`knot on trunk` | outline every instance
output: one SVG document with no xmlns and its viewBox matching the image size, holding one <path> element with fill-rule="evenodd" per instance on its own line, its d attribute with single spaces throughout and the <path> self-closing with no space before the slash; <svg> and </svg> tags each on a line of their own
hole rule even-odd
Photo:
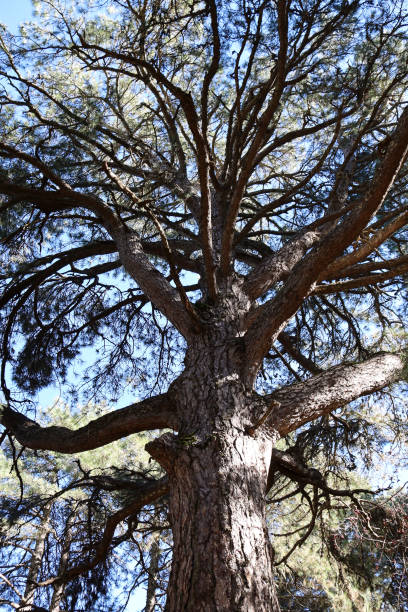
<svg viewBox="0 0 408 612">
<path fill-rule="evenodd" d="M 145 449 L 150 455 L 154 459 L 165 469 L 167 473 L 172 473 L 174 461 L 179 451 L 178 440 L 178 436 L 168 432 L 145 445 Z"/>
</svg>

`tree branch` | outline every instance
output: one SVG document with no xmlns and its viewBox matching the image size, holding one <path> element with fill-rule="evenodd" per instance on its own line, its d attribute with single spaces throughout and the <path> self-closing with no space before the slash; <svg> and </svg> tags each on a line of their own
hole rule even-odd
<svg viewBox="0 0 408 612">
<path fill-rule="evenodd" d="M 302 180 L 292 187 L 283 195 L 267 205 L 262 206 L 260 210 L 252 216 L 245 226 L 238 234 L 235 240 L 235 244 L 239 243 L 242 239 L 246 237 L 254 226 L 263 218 L 268 214 L 280 206 L 290 201 L 293 196 L 309 183 L 312 178 L 319 172 L 331 150 L 332 150 L 337 139 L 341 124 L 341 119 L 345 116 L 339 115 L 337 118 L 337 125 L 331 140 L 316 163 Z"/>
<path fill-rule="evenodd" d="M 180 332 L 186 339 L 195 334 L 197 327 L 196 321 L 187 310 L 178 292 L 154 266 L 144 252 L 139 236 L 136 232 L 124 228 L 120 228 L 111 233 L 117 245 L 120 258 L 125 269 L 136 282 L 148 298 L 168 319 Z"/>
<path fill-rule="evenodd" d="M 244 192 L 255 162 L 256 156 L 268 135 L 268 127 L 279 105 L 279 103 L 285 84 L 286 67 L 288 43 L 288 3 L 284 0 L 278 0 L 277 4 L 278 16 L 278 28 L 280 45 L 277 60 L 275 86 L 271 99 L 266 108 L 258 120 L 258 128 L 252 143 L 242 162 L 240 173 L 233 192 L 229 206 L 223 234 L 221 254 L 221 270 L 225 276 L 230 268 L 230 258 L 234 235 L 234 227 L 237 216 Z"/>
<path fill-rule="evenodd" d="M 0 298 L 0 307 L 2 307 L 15 297 L 20 295 L 24 290 L 30 286 L 37 287 L 46 279 L 56 272 L 70 264 L 97 255 L 110 254 L 117 251 L 114 241 L 99 241 L 90 244 L 40 258 L 29 264 L 16 274 L 16 280 L 7 286 Z M 44 265 L 55 260 L 49 267 L 33 271 L 34 267 Z M 34 272 L 29 276 L 25 276 L 31 272 Z"/>
<path fill-rule="evenodd" d="M 166 235 L 159 221 L 150 206 L 140 201 L 130 188 L 121 181 L 119 177 L 114 174 L 110 169 L 106 161 L 103 166 L 106 173 L 131 200 L 133 202 L 138 206 L 145 209 L 152 220 L 158 231 L 162 241 L 167 260 L 169 264 L 172 279 L 173 279 L 177 288 L 181 300 L 184 305 L 187 312 L 191 318 L 193 323 L 199 324 L 199 318 L 189 300 L 179 277 L 176 267 L 173 254 Z"/>
<path fill-rule="evenodd" d="M 274 298 L 258 309 L 258 313 L 245 338 L 248 349 L 248 363 L 246 373 L 248 380 L 253 380 L 264 356 L 268 351 L 271 344 L 297 310 L 302 302 L 313 289 L 321 273 L 343 252 L 345 248 L 357 238 L 384 201 L 406 157 L 408 149 L 408 105 L 404 110 L 393 134 L 390 145 L 382 162 L 377 168 L 368 190 L 346 219 L 321 240 L 318 245 L 295 266 L 284 286 Z"/>
<path fill-rule="evenodd" d="M 203 137 L 206 138 L 208 123 L 208 96 L 210 84 L 216 73 L 220 62 L 220 41 L 218 27 L 218 22 L 217 9 L 215 0 L 207 0 L 207 4 L 211 18 L 211 25 L 213 40 L 213 53 L 211 63 L 204 77 L 201 96 L 201 117 Z"/>
<path fill-rule="evenodd" d="M 358 398 L 380 390 L 398 380 L 403 380 L 406 364 L 401 356 L 391 353 L 380 353 L 360 363 L 336 366 L 301 383 L 297 383 L 277 391 L 266 398 L 267 402 L 275 402 L 275 407 L 267 420 L 267 426 L 276 431 L 283 437 L 300 426 L 332 411 Z"/>
<path fill-rule="evenodd" d="M 305 254 L 320 238 L 320 233 L 312 230 L 306 232 L 287 243 L 278 251 L 269 257 L 266 257 L 247 277 L 243 285 L 243 290 L 253 299 L 258 297 L 263 294 L 276 283 L 288 275 Z"/>
<path fill-rule="evenodd" d="M 398 267 L 390 269 L 386 272 L 371 274 L 350 280 L 325 284 L 316 285 L 313 290 L 313 294 L 317 295 L 339 293 L 343 291 L 347 292 L 353 289 L 379 284 L 402 275 L 406 275 L 408 271 L 408 263 L 406 262 Z M 406 259 L 402 257 L 401 259 Z"/>
<path fill-rule="evenodd" d="M 69 580 L 93 568 L 99 563 L 104 560 L 109 550 L 117 525 L 128 517 L 133 515 L 140 511 L 144 506 L 158 500 L 169 492 L 168 477 L 163 477 L 161 479 L 138 486 L 134 484 L 134 491 L 137 492 L 137 496 L 132 502 L 109 517 L 106 523 L 102 537 L 95 547 L 93 558 L 69 569 L 61 575 L 50 578 L 38 584 L 37 586 L 47 586 L 59 582 Z"/>
<path fill-rule="evenodd" d="M 371 237 L 364 240 L 362 246 L 352 252 L 340 257 L 331 263 L 322 273 L 319 280 L 335 278 L 346 273 L 346 268 L 361 261 L 387 240 L 391 236 L 404 226 L 408 221 L 408 211 L 403 211 L 396 218 L 381 229 L 377 230 Z M 370 227 L 366 230 L 369 234 Z"/>
<path fill-rule="evenodd" d="M 213 253 L 211 218 L 211 199 L 209 179 L 209 171 L 210 161 L 205 139 L 200 130 L 198 117 L 192 95 L 176 85 L 169 79 L 156 67 L 149 62 L 132 55 L 115 51 L 88 42 L 78 33 L 82 48 L 97 51 L 104 55 L 98 59 L 109 57 L 131 64 L 136 67 L 145 69 L 156 82 L 164 86 L 179 102 L 182 108 L 195 143 L 197 150 L 197 164 L 201 194 L 200 232 L 202 241 L 203 256 L 209 293 L 211 298 L 215 299 L 216 293 L 215 267 Z M 73 47 L 80 55 L 81 47 Z"/>
<path fill-rule="evenodd" d="M 353 265 L 330 277 L 330 280 L 334 280 L 348 278 L 358 278 L 368 273 L 374 272 L 378 270 L 391 270 L 397 273 L 401 273 L 405 272 L 406 265 L 408 264 L 408 255 L 403 255 L 403 256 L 387 260 L 371 261 L 365 263 Z"/>
<path fill-rule="evenodd" d="M 281 332 L 277 338 L 284 348 L 286 352 L 306 370 L 307 370 L 314 374 L 318 374 L 322 371 L 313 361 L 302 354 L 296 347 L 292 342 L 289 334 L 285 332 Z"/>
<path fill-rule="evenodd" d="M 91 450 L 105 445 L 126 436 L 142 431 L 166 428 L 177 428 L 176 414 L 170 394 L 162 394 L 125 407 L 102 416 L 76 430 L 58 426 L 43 427 L 34 421 L 5 405 L 0 403 L 0 424 L 7 428 L 15 437 L 21 445 L 34 450 L 46 450 L 69 454 Z"/>
<path fill-rule="evenodd" d="M 54 191 L 35 188 L 20 185 L 4 181 L 0 181 L 0 193 L 13 196 L 20 201 L 25 201 L 36 205 L 37 208 L 43 212 L 48 213 L 82 207 L 91 211 L 100 217 L 107 229 L 115 229 L 119 224 L 119 219 L 109 206 L 97 197 L 79 192 L 69 188 L 61 188 Z M 1 206 L 0 211 L 8 208 L 7 202 Z"/>
</svg>

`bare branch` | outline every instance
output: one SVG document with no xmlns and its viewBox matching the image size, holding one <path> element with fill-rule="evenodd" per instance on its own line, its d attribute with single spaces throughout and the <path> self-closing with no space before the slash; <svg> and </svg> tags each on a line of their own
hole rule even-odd
<svg viewBox="0 0 408 612">
<path fill-rule="evenodd" d="M 36 450 L 49 450 L 68 454 L 72 454 L 97 448 L 126 436 L 142 431 L 166 428 L 176 428 L 176 414 L 170 394 L 162 394 L 125 407 L 102 416 L 94 420 L 77 430 L 59 426 L 42 427 L 34 421 L 5 405 L 0 403 L 0 423 L 12 433 L 22 446 Z"/>
<path fill-rule="evenodd" d="M 403 255 L 403 256 L 386 260 L 377 260 L 355 265 L 345 269 L 330 278 L 337 279 L 359 277 L 361 277 L 366 274 L 378 270 L 391 270 L 397 273 L 402 273 L 406 271 L 405 269 L 408 262 L 408 255 Z"/>
<path fill-rule="evenodd" d="M 156 67 L 149 62 L 136 56 L 122 53 L 93 44 L 87 42 L 82 36 L 78 34 L 82 47 L 76 47 L 78 54 L 83 49 L 99 51 L 102 55 L 99 59 L 109 57 L 123 61 L 134 66 L 145 69 L 156 82 L 164 86 L 180 103 L 183 110 L 197 149 L 197 163 L 201 194 L 200 232 L 202 241 L 203 254 L 209 293 L 214 300 L 216 296 L 215 268 L 213 254 L 211 218 L 211 200 L 209 176 L 210 159 L 205 140 L 200 130 L 198 116 L 192 96 L 170 80 Z"/>
<path fill-rule="evenodd" d="M 404 378 L 405 362 L 401 356 L 391 353 L 380 353 L 360 363 L 337 366 L 319 374 L 301 383 L 297 383 L 280 390 L 265 398 L 268 402 L 273 400 L 275 408 L 271 413 L 267 421 L 267 426 L 276 431 L 283 437 L 300 426 L 332 411 L 360 397 L 368 395 Z M 276 402 L 280 402 L 280 406 L 276 406 Z"/>
<path fill-rule="evenodd" d="M 28 187 L 4 181 L 0 181 L 0 193 L 13 196 L 19 201 L 25 201 L 33 204 L 41 211 L 47 213 L 64 210 L 68 210 L 79 207 L 85 208 L 93 212 L 99 217 L 108 229 L 114 229 L 118 226 L 119 222 L 118 218 L 108 205 L 98 198 L 93 196 L 78 192 L 68 187 L 59 189 L 54 191 Z M 0 211 L 8 208 L 7 203 L 1 205 Z"/>
<path fill-rule="evenodd" d="M 243 286 L 244 291 L 251 297 L 255 298 L 265 293 L 270 288 L 288 275 L 305 254 L 320 238 L 319 232 L 315 231 L 307 231 L 286 244 L 276 253 L 264 259 L 248 276 Z"/>
<path fill-rule="evenodd" d="M 208 95 L 211 82 L 215 75 L 219 65 L 220 57 L 220 41 L 218 29 L 218 22 L 217 9 L 215 0 L 207 0 L 207 5 L 209 8 L 211 19 L 211 24 L 213 39 L 213 54 L 211 63 L 205 75 L 203 82 L 201 98 L 201 116 L 203 137 L 206 138 L 208 123 Z"/>
<path fill-rule="evenodd" d="M 332 149 L 337 139 L 340 128 L 342 116 L 338 116 L 335 120 L 330 120 L 333 124 L 337 119 L 337 125 L 332 138 L 315 165 L 306 176 L 293 187 L 289 189 L 286 193 L 269 204 L 264 206 L 255 214 L 251 218 L 237 236 L 234 242 L 239 243 L 261 219 L 267 216 L 267 214 L 271 212 L 280 206 L 290 201 L 292 197 L 306 185 L 319 171 L 322 167 L 324 162 Z M 289 133 L 285 136 L 289 137 Z M 277 142 L 275 146 L 279 146 Z"/>
<path fill-rule="evenodd" d="M 296 347 L 292 342 L 289 334 L 285 332 L 281 332 L 278 337 L 279 342 L 281 343 L 287 353 L 305 369 L 309 371 L 314 374 L 318 374 L 321 370 L 314 362 L 303 355 Z"/>
</svg>

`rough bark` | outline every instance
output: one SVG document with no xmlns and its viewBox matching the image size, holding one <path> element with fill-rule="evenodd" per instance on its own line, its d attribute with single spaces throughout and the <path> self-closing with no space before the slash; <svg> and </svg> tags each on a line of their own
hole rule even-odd
<svg viewBox="0 0 408 612">
<path fill-rule="evenodd" d="M 118 522 L 159 495 L 169 494 L 169 515 L 172 526 L 174 543 L 173 560 L 166 607 L 167 612 L 191 611 L 220 612 L 234 611 L 273 612 L 279 610 L 272 567 L 272 551 L 265 518 L 265 497 L 269 470 L 276 440 L 299 426 L 356 398 L 386 386 L 402 376 L 404 364 L 400 356 L 382 353 L 359 364 L 350 364 L 319 373 L 306 381 L 275 392 L 272 397 L 259 397 L 243 375 L 247 366 L 248 350 L 244 338 L 251 302 L 239 279 L 235 278 L 222 288 L 222 296 L 216 305 L 197 307 L 204 331 L 189 339 L 184 371 L 167 393 L 102 417 L 75 432 L 65 428 L 45 428 L 9 409 L 3 410 L 2 423 L 12 431 L 20 442 L 30 447 L 77 452 L 99 446 L 144 428 L 170 427 L 179 434 L 166 433 L 147 445 L 147 450 L 166 470 L 168 478 L 157 492 L 153 482 L 151 491 L 129 510 L 125 509 L 110 519 L 93 561 L 66 571 L 65 577 L 69 578 L 93 566 L 106 554 Z M 57 577 L 43 583 L 51 584 L 61 579 Z"/>
<path fill-rule="evenodd" d="M 279 610 L 275 592 L 272 568 L 272 558 L 265 520 L 265 489 L 272 441 L 264 438 L 253 438 L 236 429 L 217 432 L 207 444 L 196 444 L 184 449 L 177 448 L 177 440 L 160 440 L 161 444 L 170 443 L 174 460 L 171 475 L 170 513 L 174 542 L 173 561 L 166 610 L 172 612 L 183 610 L 196 611 L 264 611 Z"/>
<path fill-rule="evenodd" d="M 181 333 L 188 346 L 184 371 L 168 393 L 108 414 L 75 431 L 62 427 L 43 427 L 0 403 L 0 423 L 25 447 L 71 453 L 93 449 L 136 432 L 168 427 L 179 434 L 165 434 L 147 446 L 169 476 L 140 484 L 137 498 L 109 518 L 91 560 L 69 569 L 63 551 L 60 572 L 71 578 L 97 565 L 107 555 L 117 524 L 169 492 L 174 552 L 167 611 L 278 610 L 264 513 L 267 476 L 277 438 L 361 396 L 380 389 L 403 376 L 404 364 L 399 355 L 379 354 L 362 363 L 342 365 L 323 372 L 300 352 L 284 331 L 306 298 L 314 294 L 336 293 L 388 280 L 407 271 L 405 255 L 383 264 L 382 257 L 364 261 L 408 222 L 408 212 L 397 207 L 386 226 L 373 219 L 389 192 L 408 152 L 408 107 L 401 114 L 394 132 L 388 135 L 371 180 L 356 177 L 356 156 L 361 143 L 374 156 L 373 141 L 391 126 L 401 101 L 400 88 L 407 76 L 399 62 L 388 83 L 372 86 L 381 54 L 398 33 L 384 35 L 354 85 L 351 71 L 339 78 L 338 90 L 347 85 L 347 94 L 325 121 L 310 103 L 319 90 L 323 46 L 353 26 L 345 20 L 360 10 L 358 1 L 343 2 L 323 17 L 320 5 L 300 11 L 285 0 L 255 4 L 241 15 L 247 29 L 236 35 L 232 68 L 235 84 L 223 98 L 224 79 L 215 78 L 224 52 L 232 46 L 224 28 L 226 12 L 213 0 L 183 16 L 175 13 L 183 39 L 183 21 L 202 17 L 202 30 L 212 37 L 199 39 L 204 63 L 200 72 L 195 48 L 196 84 L 181 74 L 171 41 L 170 54 L 162 58 L 164 10 L 151 22 L 132 2 L 123 2 L 137 27 L 122 32 L 124 39 L 95 36 L 86 26 L 79 32 L 67 15 L 54 50 L 61 60 L 74 57 L 85 72 L 101 70 L 104 81 L 123 76 L 151 93 L 159 105 L 143 116 L 141 131 L 127 120 L 121 96 L 98 97 L 98 121 L 90 121 L 68 89 L 70 102 L 29 75 L 19 74 L 4 43 L 1 75 L 15 85 L 12 99 L 7 85 L 1 101 L 27 119 L 20 130 L 4 128 L 0 151 L 8 181 L 0 181 L 0 193 L 11 198 L 0 206 L 19 217 L 21 201 L 33 210 L 29 223 L 9 235 L 37 241 L 52 213 L 69 210 L 75 227 L 77 210 L 85 210 L 83 238 L 108 235 L 112 238 L 52 255 L 52 238 L 44 256 L 14 270 L 0 300 L 10 314 L 3 340 L 4 365 L 0 377 L 7 401 L 12 401 L 6 385 L 6 362 L 12 360 L 12 332 L 22 306 L 28 307 L 33 293 L 70 266 L 75 282 L 82 283 L 85 269 L 91 278 L 122 266 L 140 289 L 81 324 L 78 334 L 130 302 L 149 303 Z M 253 390 L 256 377 L 275 340 L 279 340 L 288 354 L 315 376 L 277 391 L 270 397 L 259 397 Z M 35 134 L 44 129 L 65 149 L 67 137 L 83 166 L 80 173 L 53 161 L 46 139 L 35 150 L 30 130 Z M 181 281 L 183 270 L 197 271 L 202 300 L 192 305 Z M 116 252 L 121 258 L 75 269 L 75 262 Z M 331 197 L 309 198 L 308 189 L 330 183 L 335 179 Z M 287 173 L 284 166 L 304 149 L 311 158 L 300 160 L 299 170 Z M 263 33 L 270 27 L 276 54 L 264 55 Z M 273 211 L 281 218 L 276 230 L 281 247 L 261 225 L 273 223 Z M 145 227 L 146 241 L 137 232 L 138 223 L 154 222 L 160 240 Z M 51 610 L 59 610 L 60 575 L 42 583 L 57 584 Z M 156 40 L 149 33 L 149 54 L 144 53 L 146 31 L 160 25 Z M 290 103 L 299 83 L 307 104 Z M 104 121 L 102 108 L 115 110 L 115 122 Z M 117 189 L 133 206 L 118 206 Z M 15 174 L 8 172 L 15 162 L 29 171 Z M 320 134 L 309 148 L 295 143 Z M 342 151 L 345 161 L 339 169 L 332 168 Z M 330 125 L 336 129 L 326 146 Z M 364 228 L 370 238 L 360 244 Z M 247 265 L 235 268 L 234 257 Z M 236 279 L 234 269 L 248 276 Z M 367 32 L 366 44 L 376 42 Z M 339 150 L 333 147 L 341 132 Z M 264 10 L 271 21 L 261 21 Z M 347 202 L 354 185 L 359 188 Z M 52 323 L 59 329 L 59 314 Z M 189 223 L 189 210 L 197 223 Z M 312 221 L 318 209 L 323 216 Z M 150 254 L 161 259 L 159 267 Z"/>
<path fill-rule="evenodd" d="M 279 610 L 273 579 L 271 551 L 265 519 L 265 490 L 274 436 L 259 430 L 253 437 L 246 430 L 253 422 L 256 406 L 253 394 L 242 385 L 241 376 L 245 355 L 242 350 L 239 316 L 229 317 L 230 303 L 225 302 L 212 312 L 206 333 L 189 346 L 185 362 L 186 369 L 173 388 L 180 425 L 179 435 L 167 433 L 147 445 L 147 450 L 168 471 L 170 486 L 170 513 L 174 542 L 173 561 L 166 608 L 167 612 L 192 611 L 255 611 L 259 612 Z"/>
<path fill-rule="evenodd" d="M 319 240 L 320 234 L 316 231 L 309 231 L 294 239 L 284 246 L 276 253 L 264 259 L 248 276 L 244 284 L 244 289 L 253 299 L 265 293 L 278 282 L 287 277 L 293 268 L 310 248 Z"/>
<path fill-rule="evenodd" d="M 236 438 L 237 430 L 230 430 L 228 434 L 219 432 L 206 444 L 194 444 L 185 448 L 177 448 L 177 439 L 160 440 L 156 445 L 170 445 L 173 462 L 171 477 L 170 514 L 174 541 L 173 562 L 166 611 L 190 610 L 204 611 L 279 610 L 276 600 L 271 561 L 271 552 L 266 528 L 264 496 L 269 454 L 272 443 L 263 439 L 254 439 L 242 433 Z M 152 449 L 152 454 L 159 458 L 160 451 Z"/>
<path fill-rule="evenodd" d="M 278 407 L 274 408 L 268 420 L 268 425 L 274 431 L 278 431 L 281 438 L 304 424 L 347 404 L 351 401 L 379 390 L 402 378 L 405 367 L 405 361 L 398 355 L 387 353 L 380 353 L 361 363 L 343 365 L 332 368 L 313 377 L 306 381 L 292 385 L 274 393 L 267 401 L 275 400 Z"/>
</svg>

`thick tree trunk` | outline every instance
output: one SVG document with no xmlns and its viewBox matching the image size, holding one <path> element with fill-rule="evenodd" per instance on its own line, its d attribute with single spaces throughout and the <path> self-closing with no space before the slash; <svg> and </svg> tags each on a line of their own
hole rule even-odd
<svg viewBox="0 0 408 612">
<path fill-rule="evenodd" d="M 211 342 L 211 348 L 201 340 L 198 345 L 189 349 L 186 360 L 186 370 L 172 390 L 176 398 L 181 426 L 178 435 L 165 434 L 147 446 L 150 453 L 165 467 L 170 479 L 170 514 L 174 543 L 173 560 L 166 607 L 166 612 L 274 612 L 280 609 L 276 596 L 272 568 L 272 552 L 268 536 L 265 517 L 265 491 L 272 448 L 274 440 L 257 430 L 252 436 L 246 431 L 254 422 L 253 392 L 244 388 L 240 374 L 243 363 L 242 347 L 237 341 L 227 344 Z"/>
<path fill-rule="evenodd" d="M 183 610 L 210 612 L 245 611 L 262 612 L 280 610 L 276 598 L 273 578 L 271 552 L 265 521 L 265 502 L 266 464 L 259 440 L 229 431 L 229 435 L 219 436 L 203 448 L 194 447 L 178 454 L 172 480 L 170 510 L 174 542 L 173 563 L 168 593 L 167 612 L 174 612 Z"/>
</svg>

